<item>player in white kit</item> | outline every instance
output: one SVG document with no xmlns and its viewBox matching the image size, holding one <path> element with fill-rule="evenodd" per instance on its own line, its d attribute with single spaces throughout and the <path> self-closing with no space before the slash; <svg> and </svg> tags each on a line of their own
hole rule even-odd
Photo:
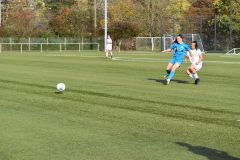
<svg viewBox="0 0 240 160">
<path fill-rule="evenodd" d="M 200 49 L 198 49 L 198 45 L 196 41 L 193 41 L 191 46 L 192 50 L 193 56 L 191 57 L 189 52 L 188 51 L 185 59 L 186 60 L 188 58 L 190 60 L 191 64 L 188 68 L 187 70 L 187 74 L 193 79 L 195 80 L 195 84 L 197 85 L 200 81 L 200 77 L 199 79 L 197 72 L 202 68 L 202 62 L 203 58 L 202 53 Z"/>
<path fill-rule="evenodd" d="M 110 57 L 109 56 L 109 53 L 112 59 L 112 40 L 110 36 L 108 34 L 106 45 L 106 58 Z"/>
</svg>

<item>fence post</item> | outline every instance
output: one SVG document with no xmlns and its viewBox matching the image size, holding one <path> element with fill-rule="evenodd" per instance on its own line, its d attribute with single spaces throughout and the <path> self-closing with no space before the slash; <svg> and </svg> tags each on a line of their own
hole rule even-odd
<svg viewBox="0 0 240 160">
<path fill-rule="evenodd" d="M 23 52 L 22 43 L 21 44 L 21 54 Z"/>
<path fill-rule="evenodd" d="M 154 41 L 152 36 L 151 38 L 152 49 L 152 53 L 154 50 Z"/>
<path fill-rule="evenodd" d="M 59 43 L 60 45 L 60 54 L 62 51 L 62 47 L 61 43 Z"/>
<path fill-rule="evenodd" d="M 160 35 L 161 39 L 161 52 L 163 49 L 163 40 L 164 26 L 164 19 L 165 18 L 161 17 L 161 28 L 160 33 L 161 31 Z"/>
<path fill-rule="evenodd" d="M 165 34 L 163 37 L 164 46 L 164 50 L 166 50 L 166 46 L 164 45 L 166 45 L 165 38 Z"/>
<path fill-rule="evenodd" d="M 41 54 L 43 50 L 43 44 L 41 42 Z"/>
<path fill-rule="evenodd" d="M 67 49 L 66 47 L 67 43 L 66 45 L 67 41 L 66 36 L 64 39 L 65 48 L 65 52 Z"/>
<path fill-rule="evenodd" d="M 31 43 L 31 38 L 29 36 L 29 51 L 31 51 L 31 45 L 30 47 Z"/>
<path fill-rule="evenodd" d="M 82 51 L 84 49 L 83 46 L 83 36 L 82 39 Z"/>
<path fill-rule="evenodd" d="M 12 38 L 9 38 L 10 44 L 10 49 L 12 52 Z"/>
<path fill-rule="evenodd" d="M 79 52 L 81 52 L 81 43 L 79 43 Z"/>
</svg>

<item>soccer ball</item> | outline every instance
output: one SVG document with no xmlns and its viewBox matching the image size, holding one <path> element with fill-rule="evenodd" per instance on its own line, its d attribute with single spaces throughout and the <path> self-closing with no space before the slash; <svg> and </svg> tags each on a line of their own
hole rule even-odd
<svg viewBox="0 0 240 160">
<path fill-rule="evenodd" d="M 65 89 L 65 84 L 63 83 L 58 83 L 57 85 L 57 89 L 59 92 L 63 92 Z"/>
</svg>

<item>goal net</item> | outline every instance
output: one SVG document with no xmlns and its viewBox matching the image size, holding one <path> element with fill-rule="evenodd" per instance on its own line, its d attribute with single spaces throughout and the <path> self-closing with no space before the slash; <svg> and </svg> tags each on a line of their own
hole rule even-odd
<svg viewBox="0 0 240 160">
<path fill-rule="evenodd" d="M 233 49 L 227 52 L 226 54 L 229 55 L 240 55 L 240 48 L 233 48 Z"/>
<path fill-rule="evenodd" d="M 165 35 L 162 37 L 136 37 L 136 50 L 139 51 L 159 51 L 164 50 L 168 48 L 170 48 L 171 45 L 176 36 L 177 35 Z M 201 38 L 199 34 L 183 34 L 184 39 L 184 43 L 185 42 L 190 45 L 192 41 L 196 41 L 198 42 L 198 46 L 201 51 L 204 52 L 204 49 L 203 44 Z"/>
</svg>

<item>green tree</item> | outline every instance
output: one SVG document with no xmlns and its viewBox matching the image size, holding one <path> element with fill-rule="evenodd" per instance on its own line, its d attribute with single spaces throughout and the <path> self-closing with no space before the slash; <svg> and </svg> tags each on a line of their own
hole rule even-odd
<svg viewBox="0 0 240 160">
<path fill-rule="evenodd" d="M 165 16 L 169 17 L 168 21 L 164 23 L 167 24 L 172 24 L 172 18 L 176 19 L 175 20 L 175 33 L 180 33 L 181 29 L 182 30 L 181 26 L 181 22 L 185 20 L 186 14 L 186 13 L 189 9 L 191 7 L 191 3 L 187 0 L 170 0 L 169 3 L 166 8 L 164 12 L 165 12 Z M 172 28 L 173 27 L 169 27 L 165 26 L 165 28 L 171 29 L 171 30 L 167 30 L 167 32 L 172 33 Z"/>
<path fill-rule="evenodd" d="M 121 48 L 123 43 L 122 42 L 122 41 L 133 37 L 138 35 L 139 33 L 139 24 L 136 20 L 136 15 L 137 15 L 135 6 L 133 0 L 117 0 L 113 3 L 110 3 L 109 6 L 109 33 L 118 45 L 119 48 Z M 101 23 L 102 29 L 103 32 L 104 21 L 102 19 Z"/>
<path fill-rule="evenodd" d="M 217 24 L 218 30 L 219 30 L 223 33 L 227 33 L 229 32 L 229 28 L 230 12 L 230 1 L 228 0 L 215 0 L 214 5 L 215 12 L 217 17 Z M 240 1 L 238 0 L 232 0 L 232 4 L 233 12 L 232 16 L 233 18 L 232 27 L 234 32 L 239 33 L 240 33 L 240 27 L 239 23 L 240 17 Z"/>
<path fill-rule="evenodd" d="M 92 30 L 88 28 L 89 20 L 90 16 L 89 15 L 89 11 L 87 7 L 87 4 L 78 2 L 77 1 L 75 6 L 74 4 L 72 7 L 62 9 L 57 15 L 54 19 L 51 25 L 56 35 L 57 34 L 59 36 L 69 36 L 78 37 L 89 36 L 89 30 Z"/>
<path fill-rule="evenodd" d="M 47 23 L 45 20 L 44 16 L 46 12 L 43 0 L 40 0 L 36 1 L 36 5 L 34 7 L 30 5 L 28 0 L 13 0 L 11 1 L 7 1 L 5 5 L 5 10 L 4 15 L 5 19 L 3 21 L 1 31 L 1 35 L 4 36 L 13 36 L 26 37 L 39 35 L 45 31 Z"/>
<path fill-rule="evenodd" d="M 76 1 L 74 0 L 45 0 L 46 7 L 50 10 L 52 14 L 58 14 L 60 10 L 61 10 L 67 7 L 70 7 L 76 3 Z"/>
<path fill-rule="evenodd" d="M 161 18 L 166 16 L 164 10 L 168 4 L 168 1 L 162 0 L 144 0 L 142 3 L 142 11 L 141 11 L 137 13 L 142 13 L 138 16 L 142 18 L 139 19 L 142 20 L 141 24 L 144 29 L 142 33 L 142 35 L 155 36 L 160 36 L 160 30 Z"/>
<path fill-rule="evenodd" d="M 214 6 L 213 4 L 214 0 L 197 0 L 191 4 L 191 6 L 187 12 L 187 16 L 193 17 L 200 16 L 208 16 L 216 14 L 214 12 Z"/>
</svg>

